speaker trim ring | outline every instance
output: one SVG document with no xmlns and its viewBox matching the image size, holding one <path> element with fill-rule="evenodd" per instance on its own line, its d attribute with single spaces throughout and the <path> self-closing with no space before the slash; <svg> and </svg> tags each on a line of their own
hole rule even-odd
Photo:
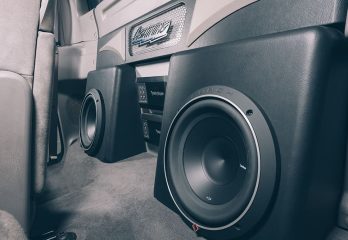
<svg viewBox="0 0 348 240">
<path fill-rule="evenodd" d="M 261 170 L 260 157 L 260 152 L 259 145 L 256 134 L 253 127 L 251 123 L 246 115 L 239 106 L 229 99 L 225 97 L 219 95 L 213 94 L 203 94 L 193 98 L 182 106 L 176 114 L 170 124 L 168 130 L 165 140 L 164 147 L 164 154 L 163 152 L 164 159 L 163 163 L 164 169 L 164 174 L 168 191 L 169 191 L 170 196 L 179 212 L 190 222 L 201 228 L 206 230 L 217 231 L 223 230 L 231 227 L 241 220 L 246 214 L 249 210 L 254 201 L 259 186 Z M 167 154 L 166 152 L 168 139 L 170 136 L 174 125 L 179 117 L 189 106 L 198 101 L 202 99 L 206 99 L 211 98 L 221 100 L 235 108 L 239 112 L 246 122 L 249 127 L 252 134 L 254 140 L 257 154 L 257 176 L 253 193 L 246 207 L 238 217 L 230 223 L 223 226 L 217 227 L 211 227 L 205 226 L 196 222 L 191 218 L 184 212 L 176 201 L 173 195 L 170 185 L 168 181 L 166 165 L 166 158 Z"/>
</svg>

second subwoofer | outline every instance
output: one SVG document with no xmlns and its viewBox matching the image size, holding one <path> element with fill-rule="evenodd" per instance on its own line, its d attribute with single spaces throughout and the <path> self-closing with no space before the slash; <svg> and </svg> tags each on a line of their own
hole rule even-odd
<svg viewBox="0 0 348 240">
<path fill-rule="evenodd" d="M 135 73 L 134 68 L 127 66 L 118 67 L 99 70 L 89 73 L 87 81 L 86 94 L 82 104 L 80 116 L 80 138 L 81 146 L 87 154 L 94 156 L 105 162 L 112 162 L 120 160 L 145 151 L 145 148 L 142 133 L 142 127 L 140 119 L 140 110 L 137 101 L 137 92 L 135 82 Z"/>
<path fill-rule="evenodd" d="M 86 153 L 93 154 L 97 149 L 101 142 L 100 140 L 103 136 L 104 132 L 105 112 L 104 108 L 104 104 L 101 93 L 97 89 L 93 88 L 88 91 L 85 97 L 82 104 L 80 118 L 80 132 L 81 146 L 85 149 Z"/>
</svg>

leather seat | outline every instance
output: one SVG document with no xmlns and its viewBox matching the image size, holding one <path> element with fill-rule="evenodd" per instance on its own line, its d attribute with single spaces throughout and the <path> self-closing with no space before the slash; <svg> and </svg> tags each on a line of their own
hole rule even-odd
<svg viewBox="0 0 348 240">
<path fill-rule="evenodd" d="M 0 156 L 0 208 L 10 213 L 19 221 L 25 232 L 29 231 L 34 196 L 43 190 L 45 179 L 45 173 L 48 157 L 48 144 L 50 120 L 54 87 L 55 38 L 53 32 L 55 5 L 55 0 L 27 0 L 13 0 L 9 1 L 0 1 L 0 108 Z"/>
<path fill-rule="evenodd" d="M 18 222 L 12 215 L 7 212 L 0 210 L 0 235 L 2 239 L 21 240 L 26 240 L 27 238 L 22 228 Z"/>
</svg>

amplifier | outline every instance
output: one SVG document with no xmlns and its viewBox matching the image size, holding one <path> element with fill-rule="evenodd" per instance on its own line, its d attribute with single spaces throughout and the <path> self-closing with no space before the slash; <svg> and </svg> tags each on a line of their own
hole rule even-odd
<svg viewBox="0 0 348 240">
<path fill-rule="evenodd" d="M 143 128 L 144 138 L 146 142 L 151 144 L 157 146 L 159 145 L 161 130 L 162 121 L 162 117 L 163 116 L 154 114 L 142 113 L 142 122 Z"/>
<path fill-rule="evenodd" d="M 137 78 L 138 100 L 141 107 L 141 108 L 157 110 L 163 110 L 165 95 L 166 88 L 167 76 L 157 76 L 155 77 L 143 77 Z"/>
</svg>

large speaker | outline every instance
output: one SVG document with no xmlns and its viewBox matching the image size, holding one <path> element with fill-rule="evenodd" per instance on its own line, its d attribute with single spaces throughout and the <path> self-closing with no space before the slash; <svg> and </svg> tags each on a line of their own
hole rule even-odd
<svg viewBox="0 0 348 240">
<path fill-rule="evenodd" d="M 142 127 L 140 119 L 140 110 L 137 100 L 137 91 L 135 83 L 135 69 L 127 65 L 119 67 L 111 68 L 94 71 L 89 73 L 87 80 L 86 93 L 82 104 L 80 116 L 80 140 L 81 146 L 87 154 L 94 156 L 105 162 L 114 162 L 137 154 L 145 151 L 145 145 L 143 140 Z"/>
<path fill-rule="evenodd" d="M 155 197 L 182 217 L 192 230 L 209 239 L 248 239 L 257 240 L 280 239 L 284 240 L 303 239 L 324 239 L 336 222 L 337 209 L 343 182 L 347 126 L 348 81 L 347 52 L 344 35 L 337 30 L 325 27 L 314 27 L 301 30 L 297 30 L 179 53 L 171 57 L 164 110 L 155 185 Z"/>
</svg>

